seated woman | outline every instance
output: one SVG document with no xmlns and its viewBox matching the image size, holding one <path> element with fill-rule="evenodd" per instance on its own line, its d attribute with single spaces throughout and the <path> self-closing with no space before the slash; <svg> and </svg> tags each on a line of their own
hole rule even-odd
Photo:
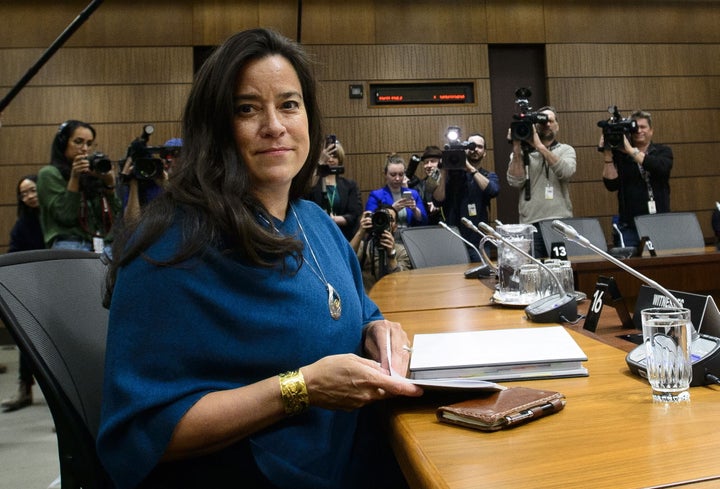
<svg viewBox="0 0 720 489">
<path fill-rule="evenodd" d="M 365 207 L 366 211 L 374 212 L 382 203 L 392 206 L 396 211 L 398 218 L 397 224 L 398 228 L 426 225 L 429 221 L 422 199 L 417 191 L 404 186 L 406 165 L 404 159 L 396 154 L 392 154 L 387 159 L 384 170 L 387 185 L 371 192 Z"/>
<path fill-rule="evenodd" d="M 316 176 L 317 180 L 306 198 L 320 205 L 328 214 L 338 226 L 348 241 L 352 239 L 358 226 L 359 219 L 362 213 L 362 203 L 358 186 L 356 182 L 341 176 L 344 172 L 345 152 L 339 141 L 329 142 L 322 151 Z"/>
<path fill-rule="evenodd" d="M 364 213 L 360 223 L 360 227 L 350 243 L 352 247 L 356 252 L 362 268 L 363 282 L 366 292 L 381 278 L 387 274 L 410 269 L 411 263 L 404 245 L 394 240 L 394 234 L 397 229 L 397 213 L 391 205 L 381 204 L 374 213 L 368 211 Z"/>
</svg>

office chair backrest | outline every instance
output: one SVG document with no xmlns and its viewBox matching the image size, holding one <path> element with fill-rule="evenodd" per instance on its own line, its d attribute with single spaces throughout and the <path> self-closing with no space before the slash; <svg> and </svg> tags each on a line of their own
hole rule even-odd
<svg viewBox="0 0 720 489">
<path fill-rule="evenodd" d="M 421 268 L 446 265 L 469 263 L 470 258 L 465 244 L 458 238 L 454 236 L 448 231 L 439 226 L 426 226 L 403 228 L 401 232 L 401 238 L 409 256 L 413 268 Z M 451 228 L 457 232 L 457 228 Z"/>
<path fill-rule="evenodd" d="M 603 251 L 607 251 L 608 245 L 605 235 L 598 219 L 594 218 L 564 218 L 559 220 L 574 228 L 578 233 L 586 238 L 594 245 Z M 553 256 L 552 249 L 553 243 L 564 243 L 568 258 L 579 256 L 595 255 L 594 252 L 570 240 L 566 239 L 557 232 L 552 229 L 551 225 L 553 220 L 546 220 L 539 223 L 548 256 Z"/>
<path fill-rule="evenodd" d="M 0 315 L 20 349 L 31 363 L 33 372 L 49 406 L 56 427 L 62 484 L 62 488 L 103 488 L 112 487 L 96 455 L 95 441 L 99 425 L 108 312 L 101 304 L 106 266 L 98 254 L 72 250 L 39 250 L 0 255 Z"/>
<path fill-rule="evenodd" d="M 654 248 L 658 251 L 689 248 L 704 248 L 705 244 L 703 234 L 696 215 L 692 212 L 676 212 L 638 216 L 634 218 L 639 237 L 648 237 L 652 242 Z"/>
</svg>

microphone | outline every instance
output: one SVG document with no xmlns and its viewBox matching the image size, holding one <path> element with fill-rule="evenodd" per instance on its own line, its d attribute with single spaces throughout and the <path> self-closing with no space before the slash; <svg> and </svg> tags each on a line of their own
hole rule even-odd
<svg viewBox="0 0 720 489">
<path fill-rule="evenodd" d="M 577 311 L 577 302 L 574 294 L 567 293 L 558 278 L 545 264 L 517 246 L 500 234 L 494 229 L 485 223 L 481 222 L 480 227 L 492 237 L 501 241 L 508 246 L 540 266 L 544 270 L 551 276 L 557 286 L 559 293 L 550 295 L 532 303 L 525 308 L 526 315 L 532 322 L 547 323 L 558 323 L 564 320 L 570 322 L 576 320 L 578 316 Z"/>
<path fill-rule="evenodd" d="M 496 271 L 487 262 L 476 246 L 475 246 L 452 229 L 444 222 L 440 221 L 438 224 L 446 230 L 472 248 L 481 258 L 483 265 L 469 269 L 464 272 L 465 278 L 479 278 L 480 276 L 487 277 L 491 276 Z"/>
<path fill-rule="evenodd" d="M 720 372 L 720 339 L 704 334 L 699 333 L 691 323 L 692 338 L 691 355 L 693 372 L 691 386 L 706 385 L 715 383 L 713 372 Z M 550 226 L 561 235 L 593 251 L 661 293 L 676 307 L 683 308 L 683 304 L 669 291 L 648 277 L 595 246 L 582 236 L 572 227 L 559 220 L 554 220 Z M 631 372 L 647 379 L 646 351 L 644 343 L 631 351 L 626 357 L 626 362 Z"/>
<path fill-rule="evenodd" d="M 552 229 L 562 236 L 579 244 L 584 247 L 593 251 L 637 278 L 647 284 L 659 291 L 668 298 L 674 307 L 684 307 L 678 299 L 666 289 L 648 277 L 642 274 L 606 252 L 594 245 L 586 238 L 580 235 L 573 227 L 566 224 L 559 220 L 553 220 L 551 224 Z"/>
<path fill-rule="evenodd" d="M 623 236 L 617 224 L 613 222 L 612 226 L 618 234 L 620 242 L 621 247 L 618 248 L 616 247 L 610 249 L 610 255 L 620 258 L 628 258 L 634 255 L 637 251 L 637 247 L 626 247 Z"/>
</svg>

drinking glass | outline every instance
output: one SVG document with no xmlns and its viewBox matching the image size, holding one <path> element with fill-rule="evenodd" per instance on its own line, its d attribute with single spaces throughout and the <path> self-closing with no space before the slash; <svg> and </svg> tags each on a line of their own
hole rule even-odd
<svg viewBox="0 0 720 489">
<path fill-rule="evenodd" d="M 692 376 L 691 351 L 692 323 L 689 309 L 672 307 L 645 309 L 641 311 L 643 336 L 646 352 L 646 363 L 648 379 L 652 389 L 653 400 L 657 402 L 681 402 L 690 400 L 689 388 Z"/>
<path fill-rule="evenodd" d="M 530 263 L 521 266 L 519 275 L 520 277 L 520 298 L 521 302 L 529 304 L 536 301 L 540 298 L 541 285 L 539 265 Z"/>
</svg>

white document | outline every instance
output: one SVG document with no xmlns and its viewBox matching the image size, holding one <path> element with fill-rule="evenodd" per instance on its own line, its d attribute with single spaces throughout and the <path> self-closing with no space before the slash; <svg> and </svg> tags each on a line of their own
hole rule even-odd
<svg viewBox="0 0 720 489">
<path fill-rule="evenodd" d="M 426 334 L 415 335 L 410 365 L 411 379 L 470 378 L 494 381 L 554 377 L 587 376 L 587 369 L 580 364 L 588 358 L 563 326 L 512 329 Z"/>
</svg>

